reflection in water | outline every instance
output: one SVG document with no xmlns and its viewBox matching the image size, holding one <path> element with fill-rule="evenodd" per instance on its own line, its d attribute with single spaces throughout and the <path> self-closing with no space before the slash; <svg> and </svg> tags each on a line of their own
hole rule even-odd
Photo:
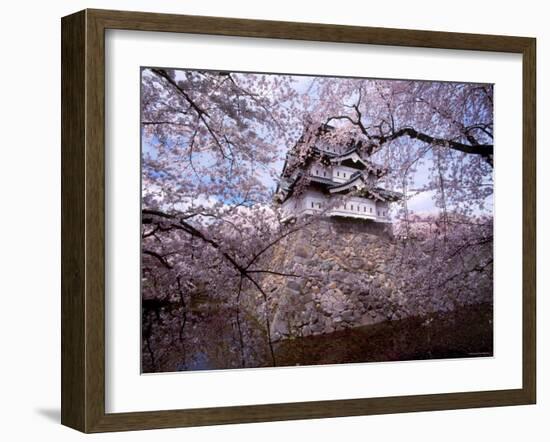
<svg viewBox="0 0 550 442">
<path fill-rule="evenodd" d="M 206 354 L 202 352 L 197 352 L 187 359 L 186 363 L 182 361 L 177 366 L 177 371 L 189 371 L 206 370 L 210 370 L 214 368 L 211 364 Z"/>
<path fill-rule="evenodd" d="M 479 304 L 462 308 L 454 312 L 436 314 L 429 320 L 417 317 L 349 329 L 328 334 L 283 340 L 275 344 L 277 366 L 312 365 L 346 363 L 474 357 L 484 357 L 493 355 L 492 321 L 493 317 L 492 307 L 487 304 Z M 176 366 L 176 371 L 189 371 L 243 368 L 242 360 L 232 333 L 220 333 L 214 340 L 206 331 L 209 327 L 208 321 L 203 321 L 201 325 L 205 328 L 206 333 L 201 333 L 200 345 L 186 352 L 185 363 L 182 359 Z M 245 367 L 259 367 L 272 365 L 267 352 L 255 354 L 253 360 L 251 355 L 245 354 Z M 256 344 L 261 347 L 261 341 Z"/>
</svg>

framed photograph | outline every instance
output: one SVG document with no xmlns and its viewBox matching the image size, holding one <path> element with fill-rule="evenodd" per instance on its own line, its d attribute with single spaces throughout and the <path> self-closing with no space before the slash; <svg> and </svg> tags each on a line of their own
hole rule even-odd
<svg viewBox="0 0 550 442">
<path fill-rule="evenodd" d="M 62 18 L 62 423 L 84 432 L 97 432 L 530 404 L 536 401 L 535 298 L 536 265 L 535 40 L 531 38 L 96 10 L 87 10 Z"/>
</svg>

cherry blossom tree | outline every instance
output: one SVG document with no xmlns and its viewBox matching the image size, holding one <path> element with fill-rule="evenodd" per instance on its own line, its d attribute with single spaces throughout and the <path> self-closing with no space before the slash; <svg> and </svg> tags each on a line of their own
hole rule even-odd
<svg viewBox="0 0 550 442">
<path fill-rule="evenodd" d="M 269 294 L 262 284 L 262 277 L 269 274 L 287 278 L 304 277 L 273 266 L 268 257 L 271 249 L 315 220 L 305 218 L 292 224 L 282 223 L 280 210 L 272 201 L 285 153 L 299 141 L 298 167 L 317 142 L 353 145 L 387 168 L 386 186 L 405 194 L 395 216 L 396 239 L 401 242 L 400 254 L 389 264 L 393 273 L 400 276 L 401 290 L 409 297 L 420 287 L 417 303 L 428 305 L 444 291 L 446 298 L 437 300 L 443 308 L 464 298 L 475 299 L 480 279 L 470 275 L 480 274 L 484 285 L 492 284 L 491 264 L 492 218 L 486 205 L 492 194 L 493 141 L 492 92 L 491 85 L 431 82 L 368 80 L 237 73 L 146 68 L 142 70 L 142 285 L 143 363 L 148 371 L 159 371 L 177 352 L 182 370 L 201 363 L 190 356 L 199 354 L 206 340 L 215 340 L 230 333 L 232 337 L 222 358 L 231 358 L 235 367 L 277 363 L 270 332 Z M 411 211 L 407 204 L 423 192 L 433 196 L 437 210 L 421 217 Z M 246 307 L 254 304 L 261 312 L 261 321 L 251 317 Z M 208 327 L 200 327 L 208 316 Z"/>
<path fill-rule="evenodd" d="M 145 341 L 151 365 L 155 365 L 151 341 L 154 318 L 160 319 L 158 305 L 161 299 L 167 306 L 176 304 L 183 330 L 191 298 L 206 291 L 215 296 L 208 301 L 235 306 L 235 321 L 239 330 L 239 342 L 243 353 L 240 307 L 243 288 L 250 285 L 258 291 L 267 306 L 267 295 L 259 283 L 259 275 L 275 271 L 259 266 L 260 260 L 270 247 L 300 227 L 284 226 L 269 205 L 272 190 L 264 184 L 267 179 L 273 180 L 277 172 L 273 165 L 299 130 L 295 120 L 297 95 L 291 84 L 291 78 L 282 76 L 244 75 L 221 72 L 179 71 L 150 68 L 142 72 L 142 128 L 144 141 L 142 174 L 143 186 L 143 268 L 146 281 L 143 297 L 145 301 L 144 317 Z M 273 363 L 274 357 L 269 330 L 269 313 L 265 311 L 266 340 Z"/>
</svg>

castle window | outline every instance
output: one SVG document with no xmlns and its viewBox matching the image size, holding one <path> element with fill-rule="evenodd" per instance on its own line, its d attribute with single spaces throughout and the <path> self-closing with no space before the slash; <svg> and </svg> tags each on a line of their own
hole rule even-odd
<svg viewBox="0 0 550 442">
<path fill-rule="evenodd" d="M 317 175 L 319 175 L 319 172 L 317 168 L 315 171 L 316 176 Z"/>
<path fill-rule="evenodd" d="M 366 206 L 363 206 L 363 211 L 366 212 Z"/>
<path fill-rule="evenodd" d="M 353 212 L 354 207 L 355 206 L 351 205 L 351 209 Z"/>
<path fill-rule="evenodd" d="M 340 172 L 337 172 L 337 176 L 340 176 Z"/>
<path fill-rule="evenodd" d="M 373 211 L 372 207 L 370 207 L 370 213 L 374 212 Z"/>
<path fill-rule="evenodd" d="M 311 208 L 314 208 L 314 202 L 311 202 Z"/>
<path fill-rule="evenodd" d="M 343 173 L 343 177 L 345 178 L 346 177 L 346 173 Z"/>
<path fill-rule="evenodd" d="M 327 177 L 326 176 L 326 171 L 323 171 L 323 176 Z"/>
</svg>

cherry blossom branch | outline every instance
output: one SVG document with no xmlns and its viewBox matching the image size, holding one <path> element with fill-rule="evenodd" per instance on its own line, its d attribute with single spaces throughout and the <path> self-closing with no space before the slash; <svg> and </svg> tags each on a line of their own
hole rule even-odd
<svg viewBox="0 0 550 442">
<path fill-rule="evenodd" d="M 243 278 L 241 274 L 239 281 L 236 299 L 236 320 L 239 338 L 240 350 L 241 362 L 241 366 L 244 368 L 246 365 L 245 361 L 244 348 L 244 344 L 241 326 L 240 315 L 240 301 L 242 289 Z"/>
<path fill-rule="evenodd" d="M 227 155 L 218 137 L 204 116 L 211 118 L 208 112 L 197 105 L 191 98 L 184 89 L 179 86 L 168 74 L 164 69 L 151 69 L 152 72 L 164 79 L 174 88 L 179 92 L 190 105 L 193 110 L 197 113 L 198 117 L 212 137 L 215 143 L 218 147 L 223 157 L 232 161 L 234 161 L 234 156 L 231 147 L 228 146 L 231 153 L 231 158 Z"/>
<path fill-rule="evenodd" d="M 247 273 L 264 273 L 287 277 L 304 277 L 304 275 L 300 275 L 288 273 L 279 272 L 270 270 L 247 270 Z"/>
<path fill-rule="evenodd" d="M 172 269 L 174 267 L 166 260 L 165 256 L 163 256 L 153 251 L 145 249 L 142 249 L 142 253 L 153 257 L 157 259 L 164 267 L 168 269 Z"/>
<path fill-rule="evenodd" d="M 360 119 L 354 120 L 348 116 L 343 115 L 341 116 L 332 116 L 327 118 L 325 122 L 327 125 L 334 120 L 344 119 L 350 122 L 359 128 L 362 133 L 370 140 L 376 140 L 376 143 L 369 143 L 366 147 L 367 153 L 370 155 L 384 144 L 405 136 L 433 145 L 448 147 L 454 150 L 469 154 L 473 154 L 480 155 L 493 167 L 493 150 L 494 146 L 491 144 L 466 144 L 455 140 L 436 137 L 417 130 L 411 127 L 404 127 L 388 135 L 376 135 L 370 134 Z"/>
<path fill-rule="evenodd" d="M 447 278 L 440 283 L 439 284 L 436 288 L 441 288 L 453 280 L 457 278 L 462 277 L 471 273 L 474 272 L 480 273 L 484 271 L 488 266 L 492 265 L 493 261 L 492 257 L 485 263 L 480 265 L 476 265 L 471 268 L 461 272 L 454 274 L 448 278 Z"/>
</svg>

